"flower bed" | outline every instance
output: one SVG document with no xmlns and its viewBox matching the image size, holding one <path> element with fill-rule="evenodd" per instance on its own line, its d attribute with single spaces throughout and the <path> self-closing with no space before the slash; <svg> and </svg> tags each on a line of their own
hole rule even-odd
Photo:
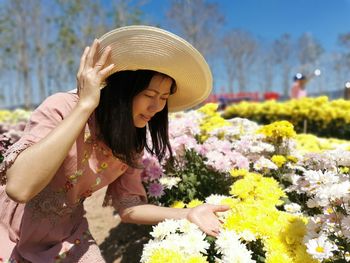
<svg viewBox="0 0 350 263">
<path fill-rule="evenodd" d="M 168 220 L 154 227 L 151 234 L 153 239 L 145 246 L 142 257 L 142 262 L 152 263 L 159 262 L 332 262 L 350 262 L 350 190 L 349 173 L 350 161 L 349 142 L 331 139 L 321 139 L 311 135 L 297 135 L 292 124 L 286 121 L 279 121 L 263 127 L 245 119 L 236 118 L 228 120 L 221 119 L 215 104 L 209 104 L 197 111 L 173 114 L 170 125 L 171 141 L 176 157 L 175 165 L 171 166 L 167 161 L 161 164 L 149 156 L 144 156 L 145 169 L 143 179 L 151 202 L 161 205 L 169 205 L 175 207 L 192 207 L 204 202 L 214 204 L 225 204 L 230 206 L 231 210 L 219 215 L 224 224 L 220 236 L 216 239 L 206 236 L 193 225 L 185 221 Z M 310 137 L 314 139 L 308 143 L 304 142 Z"/>
<path fill-rule="evenodd" d="M 20 109 L 14 111 L 0 110 L 0 162 L 2 162 L 4 153 L 8 147 L 16 142 L 22 136 L 26 121 L 28 120 L 30 112 L 25 111 Z"/>
<path fill-rule="evenodd" d="M 262 103 L 254 102 L 243 102 L 236 104 L 227 107 L 223 114 L 223 118 L 230 119 L 236 117 L 246 118 L 261 124 L 268 124 L 280 120 L 286 120 L 292 123 L 298 133 L 303 132 L 308 132 L 323 137 L 333 137 L 341 139 L 350 139 L 350 101 L 348 101 L 341 99 L 330 101 L 324 95 L 323 97 L 313 98 L 305 98 L 297 100 L 290 100 L 285 102 L 267 101 Z"/>
<path fill-rule="evenodd" d="M 145 167 L 143 174 L 143 180 L 150 202 L 160 205 L 176 207 L 193 207 L 203 203 L 229 205 L 231 209 L 227 212 L 218 214 L 223 223 L 222 231 L 217 239 L 207 236 L 194 225 L 185 220 L 168 220 L 155 226 L 151 233 L 152 239 L 144 248 L 141 261 L 149 263 L 164 262 L 296 262 L 304 263 L 313 262 L 350 262 L 350 154 L 349 142 L 335 139 L 323 139 L 307 134 L 296 134 L 292 124 L 286 121 L 279 121 L 268 125 L 262 126 L 246 119 L 236 118 L 226 120 L 221 117 L 216 104 L 208 104 L 199 110 L 172 114 L 170 125 L 170 137 L 176 161 L 172 164 L 167 160 L 161 164 L 154 158 L 146 154 L 143 159 Z M 10 117 L 8 111 L 1 124 L 2 136 L 2 152 L 20 137 L 24 126 L 23 118 Z"/>
</svg>

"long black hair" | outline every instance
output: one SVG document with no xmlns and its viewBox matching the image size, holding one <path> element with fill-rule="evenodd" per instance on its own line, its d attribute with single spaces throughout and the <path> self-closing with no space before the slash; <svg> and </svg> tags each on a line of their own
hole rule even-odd
<svg viewBox="0 0 350 263">
<path fill-rule="evenodd" d="M 136 156 L 142 153 L 144 148 L 152 154 L 157 156 L 159 162 L 166 156 L 167 149 L 171 160 L 173 157 L 168 135 L 168 108 L 167 103 L 162 111 L 156 113 L 148 123 L 148 127 L 152 142 L 151 146 L 147 144 L 146 135 L 146 127 L 140 128 L 135 127 L 133 120 L 132 107 L 134 97 L 147 88 L 153 76 L 157 74 L 165 75 L 164 74 L 149 70 L 141 70 L 131 71 L 127 70 L 114 73 L 106 79 L 106 85 L 101 91 L 100 102 L 95 111 L 96 123 L 99 131 L 98 136 L 111 148 L 113 155 L 130 166 L 138 168 Z M 174 93 L 176 88 L 174 79 L 170 94 Z"/>
</svg>

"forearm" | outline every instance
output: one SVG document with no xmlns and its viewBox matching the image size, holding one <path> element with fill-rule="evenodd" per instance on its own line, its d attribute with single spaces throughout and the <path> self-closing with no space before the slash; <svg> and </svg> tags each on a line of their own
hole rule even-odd
<svg viewBox="0 0 350 263">
<path fill-rule="evenodd" d="M 183 219 L 187 218 L 188 212 L 189 214 L 190 209 L 171 208 L 155 206 L 156 205 L 145 204 L 147 205 L 140 205 L 125 209 L 119 213 L 120 214 L 122 221 L 127 223 L 146 224 L 156 224 L 166 219 Z"/>
<path fill-rule="evenodd" d="M 37 143 L 23 151 L 17 158 L 15 162 L 7 172 L 7 179 L 6 192 L 11 198 L 18 202 L 27 202 L 41 191 L 51 180 L 63 162 L 73 144 L 81 132 L 93 110 L 78 104 L 66 118 L 60 122 L 58 126 L 50 132 L 47 136 Z"/>
</svg>

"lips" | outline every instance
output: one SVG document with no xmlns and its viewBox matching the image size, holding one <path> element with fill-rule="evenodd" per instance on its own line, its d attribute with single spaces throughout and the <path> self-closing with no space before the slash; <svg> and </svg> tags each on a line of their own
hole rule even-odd
<svg viewBox="0 0 350 263">
<path fill-rule="evenodd" d="M 141 114 L 142 119 L 143 119 L 148 122 L 148 120 L 149 122 L 152 117 Z"/>
</svg>

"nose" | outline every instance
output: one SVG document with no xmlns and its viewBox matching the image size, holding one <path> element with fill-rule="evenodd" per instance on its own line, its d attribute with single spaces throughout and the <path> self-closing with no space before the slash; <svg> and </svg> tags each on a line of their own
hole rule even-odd
<svg viewBox="0 0 350 263">
<path fill-rule="evenodd" d="M 153 113 L 159 112 L 160 111 L 164 108 L 165 104 L 163 101 L 164 100 L 158 99 L 154 99 L 150 105 L 149 104 L 148 110 Z"/>
</svg>

